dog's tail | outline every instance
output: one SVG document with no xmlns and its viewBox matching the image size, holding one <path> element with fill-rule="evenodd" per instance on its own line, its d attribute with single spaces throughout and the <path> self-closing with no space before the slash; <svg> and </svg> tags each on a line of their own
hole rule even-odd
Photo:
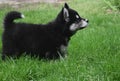
<svg viewBox="0 0 120 81">
<path fill-rule="evenodd" d="M 13 24 L 15 19 L 24 18 L 24 15 L 19 12 L 15 11 L 12 11 L 6 14 L 8 15 L 5 16 L 4 23 L 4 27 L 6 28 Z"/>
</svg>

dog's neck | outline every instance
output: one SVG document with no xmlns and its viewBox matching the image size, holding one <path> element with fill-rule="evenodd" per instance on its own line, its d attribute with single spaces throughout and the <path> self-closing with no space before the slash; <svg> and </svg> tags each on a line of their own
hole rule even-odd
<svg viewBox="0 0 120 81">
<path fill-rule="evenodd" d="M 51 27 L 53 27 L 52 29 L 53 33 L 52 31 L 53 34 L 51 35 L 55 35 L 53 36 L 60 38 L 63 43 L 63 45 L 67 46 L 69 41 L 71 37 L 75 32 L 70 31 L 69 28 L 70 24 L 65 21 L 63 17 L 63 11 L 62 11 L 57 15 L 56 19 L 51 22 L 50 21 L 47 25 L 47 27 L 51 30 Z M 48 26 L 52 26 L 50 27 Z M 53 29 L 54 29 L 55 30 L 53 30 Z M 57 39 L 56 38 L 56 40 L 57 40 Z M 59 41 L 60 41 L 60 40 L 59 39 Z"/>
</svg>

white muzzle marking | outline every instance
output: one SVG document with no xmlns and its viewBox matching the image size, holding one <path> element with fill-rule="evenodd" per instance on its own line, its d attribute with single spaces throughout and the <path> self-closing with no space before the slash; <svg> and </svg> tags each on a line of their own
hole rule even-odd
<svg viewBox="0 0 120 81">
<path fill-rule="evenodd" d="M 87 19 L 83 20 L 82 20 L 78 23 L 74 23 L 71 25 L 70 26 L 70 30 L 72 31 L 76 31 L 78 29 L 86 27 L 88 24 Z"/>
<path fill-rule="evenodd" d="M 82 20 L 81 23 L 80 27 L 86 27 L 88 25 L 87 20 Z"/>
</svg>

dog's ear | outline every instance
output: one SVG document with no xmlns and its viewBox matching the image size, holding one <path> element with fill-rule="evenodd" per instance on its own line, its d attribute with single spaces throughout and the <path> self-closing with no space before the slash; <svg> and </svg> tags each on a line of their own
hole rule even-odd
<svg viewBox="0 0 120 81">
<path fill-rule="evenodd" d="M 69 22 L 69 7 L 67 3 L 65 3 L 64 6 L 63 11 L 63 15 L 66 22 Z"/>
<path fill-rule="evenodd" d="M 69 7 L 67 3 L 64 4 L 64 8 L 70 9 L 69 8 Z"/>
</svg>

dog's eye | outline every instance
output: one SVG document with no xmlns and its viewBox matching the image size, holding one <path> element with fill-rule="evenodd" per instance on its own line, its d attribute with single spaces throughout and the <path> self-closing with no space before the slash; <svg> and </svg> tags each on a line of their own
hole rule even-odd
<svg viewBox="0 0 120 81">
<path fill-rule="evenodd" d="M 77 14 L 76 16 L 77 20 L 79 17 Z"/>
</svg>

